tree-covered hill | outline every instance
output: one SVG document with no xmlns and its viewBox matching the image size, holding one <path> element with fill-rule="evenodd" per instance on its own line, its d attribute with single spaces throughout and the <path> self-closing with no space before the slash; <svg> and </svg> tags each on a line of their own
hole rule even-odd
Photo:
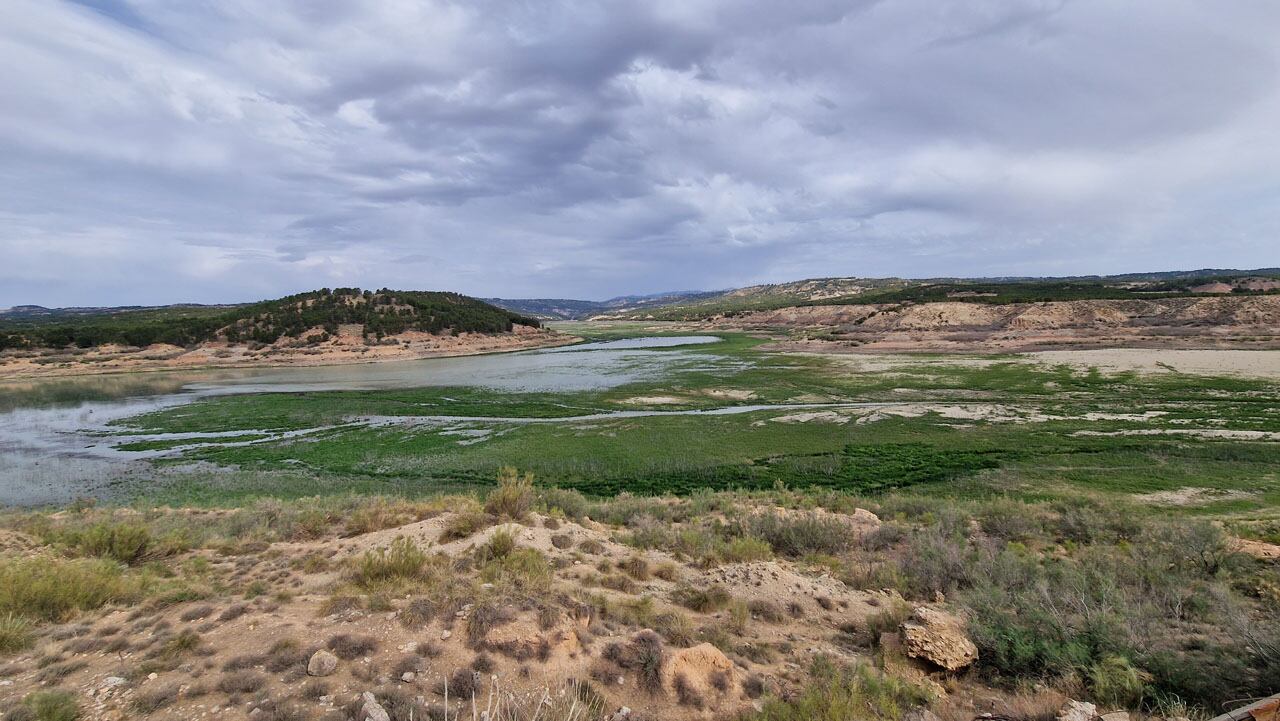
<svg viewBox="0 0 1280 721">
<path fill-rule="evenodd" d="M 234 307 L 206 306 L 176 306 L 161 308 L 115 310 L 105 309 L 99 314 L 47 315 L 0 319 L 0 349 L 79 346 L 84 348 L 111 343 L 142 347 L 160 342 L 186 347 L 206 341 L 273 343 L 284 336 L 320 342 L 339 332 L 340 325 L 360 324 L 366 337 L 379 338 L 408 331 L 502 333 L 511 331 L 514 325 L 538 327 L 540 322 L 457 293 L 383 290 L 371 291 L 355 288 L 325 289 Z"/>
</svg>

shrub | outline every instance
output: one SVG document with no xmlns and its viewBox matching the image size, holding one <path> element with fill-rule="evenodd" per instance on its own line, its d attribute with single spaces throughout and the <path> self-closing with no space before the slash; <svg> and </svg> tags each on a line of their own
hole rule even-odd
<svg viewBox="0 0 1280 721">
<path fill-rule="evenodd" d="M 78 702 L 72 693 L 60 690 L 35 691 L 24 698 L 22 705 L 27 710 L 32 721 L 74 721 L 80 717 L 80 710 Z M 23 717 L 14 715 L 19 719 Z"/>
<path fill-rule="evenodd" d="M 750 537 L 739 537 L 731 540 L 721 549 L 720 556 L 724 561 L 729 563 L 748 562 L 769 559 L 773 557 L 773 548 L 766 540 Z"/>
<path fill-rule="evenodd" d="M 466 699 L 474 696 L 478 690 L 477 673 L 467 668 L 459 668 L 445 681 L 436 687 L 435 692 L 440 695 L 446 695 L 450 698 Z"/>
<path fill-rule="evenodd" d="M 373 637 L 345 634 L 339 634 L 330 638 L 326 643 L 326 647 L 342 660 L 353 660 L 367 655 L 376 650 L 378 643 Z"/>
<path fill-rule="evenodd" d="M 484 506 L 486 512 L 496 516 L 517 520 L 523 520 L 533 507 L 535 496 L 533 488 L 533 474 L 527 472 L 521 477 L 513 467 L 503 467 L 499 473 L 499 485 L 487 495 Z"/>
<path fill-rule="evenodd" d="M 130 703 L 130 708 L 137 713 L 146 715 L 171 705 L 177 701 L 179 694 L 179 687 L 175 684 L 152 688 L 141 689 L 136 693 Z"/>
<path fill-rule="evenodd" d="M 880 673 L 865 665 L 851 667 L 839 666 L 826 657 L 821 657 L 813 663 L 810 682 L 799 694 L 787 700 L 773 699 L 766 701 L 762 710 L 744 717 L 748 721 L 843 721 L 863 718 L 900 720 L 906 711 L 926 705 L 930 699 L 929 691 L 898 678 Z"/>
<path fill-rule="evenodd" d="M 525 595 L 545 593 L 551 587 L 552 569 L 545 556 L 534 548 L 519 548 L 500 558 L 489 562 L 481 570 L 480 576 L 483 581 L 494 584 L 506 593 Z"/>
<path fill-rule="evenodd" d="M 816 513 L 796 514 L 762 513 L 749 518 L 742 524 L 745 531 L 743 535 L 762 539 L 767 542 L 775 553 L 794 558 L 798 558 L 813 553 L 837 555 L 850 549 L 855 540 L 848 523 L 837 517 L 820 515 Z"/>
<path fill-rule="evenodd" d="M 128 524 L 100 523 L 85 530 L 78 540 L 77 546 L 85 554 L 108 558 L 130 565 L 140 562 L 145 556 L 152 540 L 149 530 L 143 526 Z"/>
<path fill-rule="evenodd" d="M 111 602 L 124 601 L 135 597 L 138 593 L 138 584 L 125 576 L 118 565 L 110 561 L 99 559 L 84 559 L 64 560 L 41 556 L 23 558 L 0 559 L 0 614 L 19 614 L 36 619 L 54 621 L 64 620 L 75 612 L 97 608 Z"/>
<path fill-rule="evenodd" d="M 477 549 L 476 556 L 477 563 L 482 565 L 491 561 L 502 559 L 511 554 L 517 547 L 515 540 L 511 533 L 504 528 L 495 531 L 490 537 L 489 541 Z"/>
<path fill-rule="evenodd" d="M 613 643 L 605 648 L 603 654 L 606 659 L 615 662 L 619 667 L 637 672 L 637 681 L 641 688 L 653 693 L 661 690 L 661 670 L 665 656 L 662 639 L 655 632 L 646 630 L 636 634 L 628 644 Z"/>
<path fill-rule="evenodd" d="M 692 707 L 696 709 L 701 709 L 705 706 L 705 701 L 695 687 L 690 684 L 686 675 L 682 672 L 675 674 L 673 681 L 673 685 L 677 697 L 677 701 L 680 705 Z"/>
<path fill-rule="evenodd" d="M 621 569 L 632 578 L 638 581 L 645 581 L 650 579 L 650 568 L 647 560 L 640 556 L 632 556 L 621 564 Z"/>
<path fill-rule="evenodd" d="M 509 622 L 512 618 L 512 614 L 506 609 L 492 602 L 483 602 L 476 605 L 467 619 L 467 634 L 469 643 L 474 647 L 480 646 L 492 629 Z"/>
<path fill-rule="evenodd" d="M 440 537 L 440 542 L 445 543 L 466 538 L 483 529 L 493 525 L 493 517 L 485 513 L 470 511 L 456 514 L 447 521 Z"/>
<path fill-rule="evenodd" d="M 776 604 L 767 600 L 759 599 L 749 602 L 747 607 L 750 613 L 761 620 L 771 623 L 778 623 L 784 620 L 784 615 L 782 609 Z"/>
<path fill-rule="evenodd" d="M 218 690 L 227 693 L 252 693 L 261 689 L 266 684 L 266 679 L 262 674 L 249 671 L 239 671 L 225 674 L 219 680 L 217 686 Z"/>
<path fill-rule="evenodd" d="M 24 650 L 32 645 L 33 637 L 31 623 L 26 619 L 11 612 L 0 617 L 0 654 L 9 654 Z"/>
<path fill-rule="evenodd" d="M 407 628 L 419 628 L 431 622 L 435 617 L 438 611 L 436 603 L 427 598 L 415 598 L 398 614 L 399 621 Z"/>
<path fill-rule="evenodd" d="M 674 600 L 692 610 L 702 613 L 708 613 L 724 609 L 734 598 L 723 586 L 713 585 L 706 588 L 699 588 L 688 586 L 677 588 L 672 595 Z"/>
<path fill-rule="evenodd" d="M 411 539 L 401 536 L 395 539 L 389 547 L 374 549 L 365 553 L 353 574 L 353 582 L 365 588 L 375 584 L 388 581 L 420 578 L 423 574 L 428 558 Z"/>
<path fill-rule="evenodd" d="M 587 515 L 589 504 L 586 498 L 579 492 L 575 490 L 552 487 L 540 489 L 537 494 L 540 507 L 549 512 L 560 511 L 565 517 L 579 521 Z"/>
<path fill-rule="evenodd" d="M 1152 679 L 1151 674 L 1134 667 L 1128 658 L 1116 655 L 1106 657 L 1089 667 L 1087 677 L 1093 697 L 1100 703 L 1110 707 L 1127 708 L 1136 707 L 1146 693 L 1148 684 Z"/>
</svg>

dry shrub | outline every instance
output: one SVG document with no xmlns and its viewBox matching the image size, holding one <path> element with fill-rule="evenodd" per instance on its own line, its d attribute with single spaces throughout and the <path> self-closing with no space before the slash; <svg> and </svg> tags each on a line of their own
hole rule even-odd
<svg viewBox="0 0 1280 721">
<path fill-rule="evenodd" d="M 378 642 L 373 637 L 361 635 L 339 634 L 330 638 L 326 643 L 326 647 L 342 660 L 352 660 L 368 655 L 378 648 Z"/>
<path fill-rule="evenodd" d="M 651 573 L 649 564 L 646 559 L 640 556 L 632 556 L 625 561 L 621 565 L 622 570 L 635 580 L 640 581 L 645 581 L 649 580 Z"/>
<path fill-rule="evenodd" d="M 622 668 L 636 672 L 639 686 L 653 694 L 661 691 L 661 670 L 665 655 L 662 638 L 652 631 L 646 630 L 636 634 L 628 644 L 612 643 L 604 649 L 603 656 Z"/>
<path fill-rule="evenodd" d="M 487 495 L 484 506 L 486 512 L 495 516 L 516 520 L 522 520 L 527 517 L 533 506 L 535 499 L 532 473 L 526 472 L 522 477 L 514 467 L 503 467 L 499 472 L 499 485 Z"/>
<path fill-rule="evenodd" d="M 266 684 L 266 677 L 259 673 L 248 671 L 238 671 L 223 675 L 219 680 L 217 686 L 218 690 L 227 693 L 252 693 L 261 689 Z"/>
</svg>

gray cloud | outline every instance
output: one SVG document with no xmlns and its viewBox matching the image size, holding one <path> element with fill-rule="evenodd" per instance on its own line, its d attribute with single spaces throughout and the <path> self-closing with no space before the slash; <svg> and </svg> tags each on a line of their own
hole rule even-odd
<svg viewBox="0 0 1280 721">
<path fill-rule="evenodd" d="M 924 0 L 777 3 L 684 0 L 538 3 L 358 0 L 190 3 L 161 0 L 11 0 L 0 28 L 0 86 L 0 303 L 85 304 L 249 299 L 334 284 L 452 289 L 479 295 L 582 296 L 724 286 L 821 275 L 1062 274 L 1184 267 L 1273 265 L 1280 218 L 1280 147 L 1273 130 L 1280 117 L 1280 6 L 1265 0 L 1210 5 L 1192 0 L 973 0 L 941 4 Z"/>
</svg>

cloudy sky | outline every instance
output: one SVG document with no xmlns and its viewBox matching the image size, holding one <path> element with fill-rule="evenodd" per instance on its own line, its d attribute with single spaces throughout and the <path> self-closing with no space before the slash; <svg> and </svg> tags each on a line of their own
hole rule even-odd
<svg viewBox="0 0 1280 721">
<path fill-rule="evenodd" d="M 0 20 L 0 306 L 239 301 L 334 285 L 455 290 L 477 295 L 602 298 L 625 293 L 714 288 L 818 276 L 1046 275 L 1280 265 L 1280 6 L 1275 0 L 843 0 L 618 0 L 614 2 L 465 0 L 3 0 Z"/>
</svg>

